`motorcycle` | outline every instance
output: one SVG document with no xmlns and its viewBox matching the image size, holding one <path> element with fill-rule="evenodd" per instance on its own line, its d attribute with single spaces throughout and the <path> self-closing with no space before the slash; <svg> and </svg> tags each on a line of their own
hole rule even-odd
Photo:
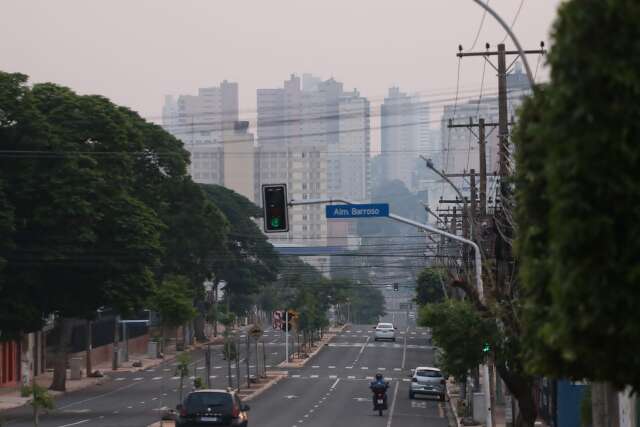
<svg viewBox="0 0 640 427">
<path fill-rule="evenodd" d="M 374 410 L 378 410 L 379 416 L 383 416 L 383 410 L 386 410 L 387 408 L 385 396 L 385 391 L 383 390 L 375 390 L 374 393 Z"/>
</svg>

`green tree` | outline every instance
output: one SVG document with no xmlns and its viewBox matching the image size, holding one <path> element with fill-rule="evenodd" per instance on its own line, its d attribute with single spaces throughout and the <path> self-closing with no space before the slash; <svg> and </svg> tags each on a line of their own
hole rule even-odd
<svg viewBox="0 0 640 427">
<path fill-rule="evenodd" d="M 21 319 L 12 318 L 3 308 L 2 329 L 17 334 L 38 328 L 47 314 L 56 314 L 61 331 L 54 372 L 53 389 L 65 389 L 66 349 L 70 336 L 72 318 L 91 318 L 99 306 L 108 305 L 125 313 L 141 307 L 153 286 L 153 269 L 158 265 L 161 249 L 159 236 L 163 225 L 154 211 L 132 195 L 131 184 L 133 157 L 143 147 L 138 140 L 128 137 L 129 119 L 106 99 L 98 96 L 79 96 L 69 89 L 51 84 L 39 84 L 28 88 L 26 76 L 0 73 L 2 114 L 9 118 L 2 130 L 1 148 L 7 153 L 22 153 L 0 158 L 0 180 L 7 182 L 5 193 L 13 208 L 15 226 L 12 236 L 15 246 L 3 255 L 7 261 L 0 298 L 13 311 L 19 306 Z"/>
<path fill-rule="evenodd" d="M 640 91 L 640 27 L 636 24 L 640 15 L 640 4 L 627 0 L 599 1 L 595 0 L 573 1 L 562 3 L 553 31 L 553 46 L 548 57 L 552 79 L 523 109 L 516 136 L 518 153 L 518 249 L 522 264 L 521 277 L 526 289 L 526 326 L 530 367 L 536 372 L 558 377 L 581 378 L 612 383 L 618 387 L 632 385 L 636 391 L 640 389 L 640 369 L 634 355 L 640 351 L 640 331 L 635 327 L 640 321 L 638 279 L 640 272 L 637 256 L 640 250 L 638 211 L 640 191 L 637 168 L 640 157 L 640 106 L 637 101 Z"/>
<path fill-rule="evenodd" d="M 489 320 L 482 318 L 476 310 L 468 301 L 451 299 L 441 303 L 431 303 L 421 307 L 418 321 L 420 325 L 432 328 L 433 341 L 442 351 L 441 367 L 444 372 L 453 376 L 459 383 L 465 383 L 469 371 L 482 363 L 485 356 L 483 350 L 485 343 L 495 343 L 494 331 Z"/>
<path fill-rule="evenodd" d="M 193 289 L 188 278 L 181 276 L 167 276 L 155 289 L 149 300 L 149 306 L 160 315 L 162 332 L 161 333 L 164 346 L 166 328 L 174 328 L 185 324 L 194 318 L 196 314 L 195 308 L 193 306 Z"/>
<path fill-rule="evenodd" d="M 445 298 L 444 279 L 442 272 L 434 268 L 425 268 L 418 276 L 416 290 L 415 302 L 420 305 L 442 302 Z"/>
<path fill-rule="evenodd" d="M 50 410 L 54 409 L 54 400 L 45 387 L 42 387 L 37 384 L 34 379 L 31 385 L 23 386 L 21 390 L 21 395 L 24 397 L 31 397 L 30 404 L 33 409 L 33 419 L 35 427 L 39 427 L 39 417 L 41 409 Z"/>
<path fill-rule="evenodd" d="M 230 305 L 234 312 L 241 314 L 254 304 L 257 295 L 265 285 L 276 280 L 278 269 L 280 265 L 279 256 L 255 222 L 255 219 L 262 216 L 261 209 L 244 197 L 224 187 L 215 185 L 201 185 L 208 200 L 215 204 L 229 221 L 229 235 L 225 254 L 217 260 L 215 267 L 215 281 L 226 280 L 225 293 L 230 300 Z"/>
</svg>

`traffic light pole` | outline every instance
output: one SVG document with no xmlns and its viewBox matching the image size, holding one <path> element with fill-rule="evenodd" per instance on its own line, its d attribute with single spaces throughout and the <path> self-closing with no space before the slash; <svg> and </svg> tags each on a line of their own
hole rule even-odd
<svg viewBox="0 0 640 427">
<path fill-rule="evenodd" d="M 388 218 L 417 228 L 423 230 L 437 234 L 468 245 L 472 247 L 474 251 L 476 283 L 478 295 L 481 302 L 484 302 L 484 293 L 482 277 L 482 262 L 480 249 L 478 245 L 473 241 L 434 227 L 428 224 L 423 224 L 389 212 Z M 485 406 L 487 413 L 487 427 L 493 426 L 493 422 L 490 393 L 490 381 L 488 365 L 483 363 L 482 367 L 483 375 L 483 383 Z M 289 206 L 310 205 L 340 203 L 347 204 L 355 204 L 352 202 L 341 199 L 316 199 L 318 200 L 290 201 Z M 288 355 L 288 346 L 286 351 Z"/>
<path fill-rule="evenodd" d="M 289 309 L 285 310 L 285 363 L 289 363 L 289 325 L 288 310 Z"/>
</svg>

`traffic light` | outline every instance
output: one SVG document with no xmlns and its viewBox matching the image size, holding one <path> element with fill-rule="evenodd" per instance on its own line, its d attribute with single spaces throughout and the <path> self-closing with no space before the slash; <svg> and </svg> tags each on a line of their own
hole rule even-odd
<svg viewBox="0 0 640 427">
<path fill-rule="evenodd" d="M 484 342 L 482 351 L 485 353 L 485 354 L 490 352 L 491 348 L 489 343 L 488 342 Z"/>
<path fill-rule="evenodd" d="M 262 185 L 263 199 L 264 218 L 265 224 L 265 232 L 286 232 L 289 230 L 286 187 L 286 184 L 275 184 L 271 185 Z"/>
<path fill-rule="evenodd" d="M 295 329 L 296 329 L 297 324 L 298 314 L 295 310 L 291 309 L 290 308 L 287 312 L 286 320 L 288 320 L 288 326 L 286 326 L 283 322 L 283 329 L 284 331 L 286 327 L 290 332 Z"/>
<path fill-rule="evenodd" d="M 399 290 L 399 286 L 398 283 L 394 283 L 393 285 L 393 289 L 394 291 L 398 291 Z"/>
</svg>

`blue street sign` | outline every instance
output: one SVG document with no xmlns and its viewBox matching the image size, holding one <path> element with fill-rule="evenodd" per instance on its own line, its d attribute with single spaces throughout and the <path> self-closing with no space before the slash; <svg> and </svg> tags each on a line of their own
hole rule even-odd
<svg viewBox="0 0 640 427">
<path fill-rule="evenodd" d="M 349 218 L 360 218 L 383 217 L 389 217 L 389 204 L 352 204 L 350 205 L 326 205 L 326 218 L 330 219 Z"/>
</svg>

